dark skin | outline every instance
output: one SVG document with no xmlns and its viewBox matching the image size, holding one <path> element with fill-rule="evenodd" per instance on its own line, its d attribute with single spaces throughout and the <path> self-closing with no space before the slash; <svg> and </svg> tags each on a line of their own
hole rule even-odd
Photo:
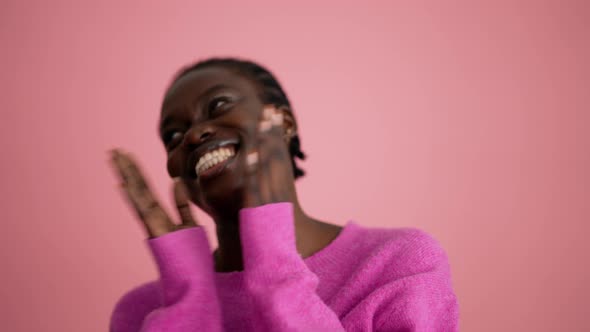
<svg viewBox="0 0 590 332">
<path fill-rule="evenodd" d="M 216 224 L 216 231 L 219 245 L 214 254 L 216 272 L 243 271 L 242 251 L 240 243 L 238 213 L 241 208 L 254 207 L 277 202 L 292 202 L 294 209 L 296 248 L 302 257 L 307 258 L 323 248 L 337 237 L 342 227 L 315 219 L 305 213 L 299 203 L 295 189 L 293 172 L 288 147 L 289 140 L 297 133 L 297 125 L 289 109 L 280 105 L 265 105 L 259 98 L 259 88 L 255 83 L 236 73 L 220 67 L 208 67 L 188 73 L 173 84 L 167 92 L 162 107 L 159 132 L 167 151 L 167 169 L 170 176 L 175 178 L 173 192 L 181 223 L 174 223 L 152 192 L 135 159 L 119 149 L 112 150 L 112 162 L 122 181 L 121 185 L 128 200 L 142 221 L 150 238 L 164 235 L 177 230 L 192 227 L 200 227 L 190 212 L 189 200 L 211 216 Z M 225 168 L 213 176 L 197 176 L 194 170 L 195 155 L 200 156 L 205 147 L 216 146 L 221 142 L 231 142 L 237 151 Z"/>
</svg>

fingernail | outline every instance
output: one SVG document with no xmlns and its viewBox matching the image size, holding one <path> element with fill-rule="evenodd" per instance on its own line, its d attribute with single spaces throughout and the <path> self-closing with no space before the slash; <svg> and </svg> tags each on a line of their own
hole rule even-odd
<svg viewBox="0 0 590 332">
<path fill-rule="evenodd" d="M 258 154 L 255 150 L 254 152 L 250 152 L 247 156 L 247 165 L 251 166 L 252 165 L 257 163 L 258 161 Z"/>
<path fill-rule="evenodd" d="M 272 115 L 271 121 L 273 125 L 278 126 L 282 125 L 283 123 L 283 114 L 281 113 L 276 113 Z"/>
<path fill-rule="evenodd" d="M 263 119 L 265 120 L 269 120 L 275 111 L 275 108 L 271 106 L 270 106 L 263 108 Z"/>
<path fill-rule="evenodd" d="M 273 124 L 269 121 L 261 121 L 259 125 L 259 131 L 261 132 L 265 132 L 271 129 L 272 125 Z"/>
</svg>

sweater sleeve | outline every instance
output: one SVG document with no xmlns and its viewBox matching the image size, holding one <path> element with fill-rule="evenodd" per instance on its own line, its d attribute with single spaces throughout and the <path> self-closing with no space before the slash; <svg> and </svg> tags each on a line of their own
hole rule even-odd
<svg viewBox="0 0 590 332">
<path fill-rule="evenodd" d="M 215 285 L 213 261 L 205 231 L 202 227 L 195 227 L 178 230 L 162 236 L 146 240 L 159 270 L 160 278 L 155 286 L 158 292 L 158 307 L 151 311 L 144 317 L 130 317 L 139 312 L 134 309 L 145 305 L 146 297 L 138 296 L 124 299 L 125 305 L 116 307 L 111 320 L 111 332 L 198 331 L 222 331 L 221 310 Z M 134 324 L 128 323 L 141 321 L 141 326 Z"/>
<path fill-rule="evenodd" d="M 324 303 L 316 293 L 319 280 L 317 276 L 309 270 L 296 249 L 293 205 L 289 202 L 279 202 L 240 210 L 239 217 L 246 286 L 253 299 L 255 315 L 254 319 L 260 331 L 345 331 L 335 312 Z"/>
<path fill-rule="evenodd" d="M 458 330 L 458 304 L 451 286 L 450 270 L 446 254 L 435 239 L 424 232 L 417 230 L 408 232 L 408 240 L 403 248 L 398 247 L 399 242 L 392 243 L 391 250 L 384 250 L 374 258 L 381 261 L 371 265 L 366 281 L 373 284 L 371 292 L 364 300 L 366 312 L 355 312 L 354 317 L 344 317 L 342 322 L 336 314 L 315 294 L 319 279 L 308 268 L 296 249 L 293 210 L 292 203 L 280 202 L 240 210 L 240 233 L 243 249 L 246 284 L 252 297 L 256 314 L 253 318 L 262 331 L 345 331 L 345 327 L 352 330 L 363 330 L 369 326 L 373 331 L 434 331 L 449 332 Z M 383 271 L 377 266 L 387 265 Z M 369 322 L 368 326 L 361 322 Z"/>
</svg>

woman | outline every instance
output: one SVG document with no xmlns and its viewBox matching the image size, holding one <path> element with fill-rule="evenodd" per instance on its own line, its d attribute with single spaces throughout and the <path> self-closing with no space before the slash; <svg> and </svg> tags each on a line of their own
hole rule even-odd
<svg viewBox="0 0 590 332">
<path fill-rule="evenodd" d="M 160 271 L 160 279 L 137 287 L 123 296 L 116 305 L 111 318 L 111 331 L 455 331 L 458 327 L 458 304 L 452 289 L 446 254 L 432 237 L 417 229 L 388 229 L 366 228 L 351 220 L 343 227 L 316 219 L 306 214 L 298 202 L 294 181 L 305 173 L 296 165 L 296 158 L 303 159 L 296 123 L 288 97 L 271 73 L 255 63 L 234 59 L 209 59 L 184 69 L 178 74 L 165 94 L 161 111 L 160 134 L 167 151 L 167 169 L 174 182 L 174 196 L 181 223 L 174 223 L 157 201 L 132 157 L 119 150 L 112 151 L 112 162 L 121 178 L 124 192 L 145 226 L 148 236 L 147 241 Z M 219 246 L 212 254 L 204 229 L 191 216 L 189 200 L 212 217 L 215 222 Z"/>
</svg>

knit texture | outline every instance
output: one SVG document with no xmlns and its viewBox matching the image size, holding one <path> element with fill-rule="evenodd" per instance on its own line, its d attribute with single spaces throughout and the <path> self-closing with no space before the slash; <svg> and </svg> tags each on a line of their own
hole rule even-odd
<svg viewBox="0 0 590 332">
<path fill-rule="evenodd" d="M 111 317 L 110 332 L 156 331 L 457 331 L 459 317 L 457 300 L 452 288 L 448 258 L 438 242 L 425 232 L 410 228 L 367 228 L 349 220 L 338 236 L 324 248 L 304 260 L 296 250 L 292 203 L 280 202 L 240 210 L 240 234 L 245 270 L 232 272 L 214 272 L 212 253 L 204 229 L 199 227 L 180 230 L 155 238 L 146 240 L 160 272 L 159 280 L 146 283 L 129 291 L 117 302 Z"/>
</svg>

